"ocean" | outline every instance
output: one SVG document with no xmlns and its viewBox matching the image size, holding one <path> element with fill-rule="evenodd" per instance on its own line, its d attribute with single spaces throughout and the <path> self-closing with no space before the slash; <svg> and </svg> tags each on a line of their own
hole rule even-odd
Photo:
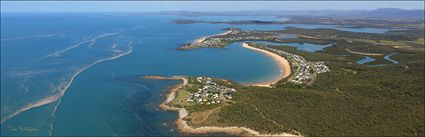
<svg viewBox="0 0 425 137">
<path fill-rule="evenodd" d="M 139 136 L 144 135 L 180 135 L 175 128 L 174 121 L 177 117 L 176 113 L 160 110 L 157 105 L 164 100 L 163 95 L 167 89 L 179 81 L 142 79 L 146 75 L 176 76 L 174 75 L 205 76 L 229 79 L 239 83 L 251 83 L 271 80 L 275 76 L 280 74 L 279 68 L 272 59 L 258 52 L 252 51 L 241 47 L 241 43 L 234 43 L 225 48 L 196 49 L 185 51 L 177 50 L 182 44 L 189 43 L 200 37 L 222 33 L 227 27 L 236 27 L 246 30 L 268 30 L 283 29 L 288 26 L 306 28 L 334 28 L 348 31 L 376 33 L 383 33 L 387 30 L 366 28 L 360 29 L 329 25 L 292 24 L 288 25 L 239 25 L 217 24 L 174 24 L 172 20 L 183 19 L 190 19 L 220 21 L 247 20 L 281 20 L 281 18 L 262 16 L 242 16 L 238 17 L 212 16 L 195 17 L 175 16 L 158 16 L 142 15 L 131 13 L 1 13 L 1 135 L 38 135 L 42 136 L 57 135 Z"/>
</svg>

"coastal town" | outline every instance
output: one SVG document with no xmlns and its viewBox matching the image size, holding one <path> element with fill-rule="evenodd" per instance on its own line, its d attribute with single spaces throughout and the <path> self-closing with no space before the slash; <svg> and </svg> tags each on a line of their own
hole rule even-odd
<svg viewBox="0 0 425 137">
<path fill-rule="evenodd" d="M 293 67 L 298 67 L 292 77 L 290 77 L 288 81 L 297 84 L 312 84 L 317 74 L 325 73 L 331 70 L 327 67 L 324 61 L 319 61 L 311 62 L 313 61 L 308 61 L 303 57 L 299 55 L 276 49 L 265 46 L 255 42 L 257 40 L 262 40 L 260 41 L 269 40 L 274 41 L 283 35 L 289 35 L 287 34 L 283 34 L 271 32 L 262 31 L 258 31 L 242 30 L 238 28 L 229 28 L 226 32 L 218 35 L 210 36 L 199 39 L 192 43 L 182 46 L 181 49 L 204 48 L 219 47 L 223 47 L 234 42 L 241 41 L 252 41 L 247 43 L 249 43 L 257 48 L 263 49 L 274 53 L 287 58 L 290 60 Z"/>
<path fill-rule="evenodd" d="M 265 45 L 256 43 L 254 42 L 250 42 L 249 45 L 253 47 L 258 48 L 269 51 L 284 57 L 290 60 L 292 65 L 294 65 L 298 67 L 297 71 L 294 71 L 293 77 L 290 78 L 289 81 L 296 84 L 307 84 L 311 82 L 315 78 L 316 74 L 320 74 L 322 73 L 329 72 L 330 70 L 328 66 L 327 67 L 324 61 L 308 61 L 303 57 L 299 55 L 280 50 L 279 49 L 271 48 Z"/>
<path fill-rule="evenodd" d="M 0 5 L 0 52 L 1 61 L 0 90 L 0 137 L 54 136 L 197 136 L 262 137 L 362 137 L 384 136 L 405 137 L 425 137 L 425 0 L 318 1 L 314 0 L 293 1 L 277 0 L 254 1 L 226 0 L 176 1 L 172 0 L 136 1 L 101 1 L 81 0 L 75 1 L 15 0 L 1 0 Z"/>
<path fill-rule="evenodd" d="M 219 84 L 213 81 L 212 78 L 206 77 L 198 77 L 197 76 L 196 81 L 202 84 L 202 88 L 198 88 L 197 91 L 191 91 L 190 96 L 191 97 L 186 100 L 186 102 L 191 102 L 199 104 L 206 104 L 206 105 L 223 103 L 224 101 L 228 101 L 232 99 L 232 95 L 237 92 L 234 88 L 229 88 L 225 86 Z"/>
<path fill-rule="evenodd" d="M 292 34 L 287 31 L 251 31 L 234 28 L 230 28 L 224 33 L 216 35 L 203 37 L 196 40 L 193 43 L 184 45 L 181 49 L 206 48 L 221 48 L 235 42 L 243 42 L 242 47 L 263 53 L 273 59 L 277 64 L 281 70 L 281 74 L 274 79 L 263 83 L 257 83 L 246 85 L 231 84 L 229 85 L 220 80 L 207 77 L 189 77 L 189 83 L 180 90 L 178 90 L 176 99 L 167 105 L 174 107 L 181 107 L 174 110 L 179 112 L 180 120 L 186 122 L 179 127 L 191 127 L 208 126 L 213 129 L 220 128 L 220 132 L 231 129 L 229 128 L 217 127 L 209 122 L 213 121 L 226 120 L 226 125 L 233 125 L 242 121 L 255 125 L 269 120 L 268 115 L 274 115 L 279 116 L 283 113 L 270 113 L 274 111 L 269 100 L 287 102 L 282 100 L 281 95 L 288 95 L 290 98 L 292 93 L 300 93 L 300 91 L 310 91 L 300 98 L 300 96 L 292 97 L 295 100 L 306 98 L 305 102 L 309 102 L 311 98 L 318 99 L 327 99 L 320 96 L 310 96 L 316 90 L 320 91 L 323 89 L 318 89 L 310 90 L 318 85 L 329 81 L 332 76 L 343 74 L 347 76 L 345 80 L 350 81 L 357 76 L 350 76 L 351 72 L 356 75 L 356 70 L 348 69 L 336 69 L 340 66 L 334 66 L 334 63 L 343 64 L 352 60 L 347 56 L 340 56 L 347 62 L 335 62 L 326 58 L 316 61 L 310 60 L 314 54 L 320 57 L 324 54 L 339 56 L 325 51 L 320 53 L 310 52 L 299 52 L 286 48 L 280 48 L 269 42 L 282 43 L 283 47 L 285 43 L 332 43 L 334 38 L 314 37 L 302 34 Z M 340 86 L 345 86 L 346 81 L 336 85 L 334 81 L 333 83 L 326 83 L 337 91 L 340 91 Z M 278 136 L 299 135 L 303 135 L 294 129 L 288 134 Z M 247 105 L 252 103 L 253 99 L 257 102 L 262 102 L 262 106 L 256 106 L 259 104 Z M 335 102 L 335 98 L 330 98 L 327 102 L 334 102 L 338 106 L 341 101 Z M 192 128 L 191 131 L 199 132 L 201 128 Z M 250 131 L 250 129 L 237 128 L 243 132 Z M 264 127 L 263 131 L 269 130 L 268 124 Z M 299 110 L 299 106 L 294 106 L 293 110 Z M 332 65 L 332 73 L 326 73 L 331 71 L 329 65 Z M 332 44 L 332 46 L 343 46 L 345 45 Z M 288 94 L 287 89 L 293 90 Z M 348 33 L 341 31 L 337 31 L 338 33 Z M 262 96 L 265 94 L 273 94 L 268 96 Z M 265 111 L 268 111 L 267 115 L 263 115 Z M 268 121 L 271 123 L 278 123 L 274 121 Z M 322 77 L 323 72 L 326 76 Z M 277 91 L 275 92 L 266 92 L 268 91 Z"/>
<path fill-rule="evenodd" d="M 204 48 L 212 48 L 223 47 L 234 42 L 240 41 L 257 40 L 273 40 L 279 37 L 277 33 L 265 32 L 258 31 L 242 30 L 238 28 L 229 28 L 225 33 L 217 35 L 205 37 L 199 39 L 194 42 L 187 44 L 183 45 L 180 49 Z"/>
</svg>

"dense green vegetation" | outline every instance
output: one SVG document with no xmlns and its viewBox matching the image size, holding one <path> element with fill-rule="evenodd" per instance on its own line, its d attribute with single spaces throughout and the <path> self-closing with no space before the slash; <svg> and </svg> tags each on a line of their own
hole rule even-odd
<svg viewBox="0 0 425 137">
<path fill-rule="evenodd" d="M 293 34 L 300 34 L 313 37 L 327 39 L 335 39 L 333 40 L 340 39 L 353 39 L 370 40 L 379 41 L 383 40 L 396 41 L 414 41 L 420 38 L 423 38 L 424 36 L 423 28 L 410 30 L 394 30 L 384 34 L 370 33 L 364 33 L 354 32 L 344 31 L 333 29 L 321 28 L 313 29 L 291 28 L 286 28 L 286 29 L 281 31 L 281 32 Z"/>
<path fill-rule="evenodd" d="M 269 46 L 274 48 L 300 55 L 311 61 L 326 61 L 331 71 L 318 75 L 313 84 L 309 85 L 296 85 L 281 79 L 273 88 L 257 87 L 247 87 L 223 81 L 226 86 L 234 88 L 238 91 L 235 95 L 232 103 L 220 106 L 219 111 L 211 116 L 204 122 L 193 126 L 241 126 L 251 128 L 262 133 L 279 133 L 283 132 L 294 133 L 298 132 L 306 136 L 425 136 L 425 112 L 424 107 L 425 103 L 424 78 L 424 36 L 423 29 L 397 30 L 382 34 L 346 32 L 334 29 L 311 29 L 287 28 L 287 30 L 255 32 L 255 35 L 266 35 L 265 41 L 280 42 L 290 42 L 326 44 L 333 43 L 333 45 L 317 52 L 305 52 L 289 46 Z M 297 34 L 298 38 L 280 40 L 267 35 L 286 34 Z M 367 55 L 378 60 L 362 65 L 356 64 L 355 62 Z M 189 111 L 200 111 L 218 107 L 214 106 L 200 106 L 190 106 Z M 400 64 L 393 64 L 389 61 L 384 59 L 384 55 L 395 53 L 391 58 L 400 62 Z M 232 42 L 227 41 L 222 46 L 226 45 Z"/>
<path fill-rule="evenodd" d="M 360 43 L 350 43 L 343 41 L 339 41 L 335 45 L 318 52 L 304 52 L 288 46 L 277 46 L 272 48 L 283 50 L 303 56 L 309 60 L 326 60 L 331 72 L 320 74 L 312 85 L 306 86 L 298 86 L 282 81 L 277 84 L 275 88 L 248 87 L 233 85 L 239 91 L 234 98 L 235 103 L 221 107 L 218 117 L 213 117 L 218 121 L 211 125 L 232 126 L 242 126 L 251 128 L 264 133 L 273 133 L 288 132 L 293 133 L 297 131 L 304 135 L 311 136 L 324 136 L 328 135 L 337 136 L 380 136 L 384 135 L 393 136 L 425 136 L 424 115 L 424 54 L 422 50 L 414 51 L 407 51 L 403 49 L 394 49 L 384 46 L 375 48 L 373 44 L 356 45 Z M 349 53 L 345 50 L 346 46 L 358 50 L 357 47 L 365 47 L 369 50 L 385 54 L 396 52 L 400 53 L 391 57 L 401 64 L 391 64 L 381 58 L 370 64 L 388 64 L 383 66 L 356 65 L 354 62 L 363 56 Z"/>
<path fill-rule="evenodd" d="M 336 25 L 346 25 L 351 26 L 355 28 L 399 28 L 406 29 L 423 28 L 424 26 L 423 14 L 420 16 L 410 16 L 409 18 L 407 14 L 401 14 L 397 15 L 394 11 L 393 14 L 387 14 L 392 11 L 390 11 L 383 9 L 379 15 L 379 17 L 364 17 L 366 16 L 375 14 L 373 10 L 372 13 L 365 13 L 361 16 L 356 16 L 348 15 L 344 17 L 340 16 L 341 17 L 330 16 L 332 17 L 320 16 L 290 16 L 291 20 L 286 21 L 285 23 L 300 24 L 322 24 L 327 25 L 331 24 Z M 386 15 L 389 17 L 382 17 Z M 423 12 L 422 10 L 417 12 Z"/>
<path fill-rule="evenodd" d="M 391 136 L 425 136 L 424 115 L 424 107 L 425 103 L 424 96 L 424 56 L 423 52 L 397 54 L 392 57 L 402 64 L 371 67 L 349 63 L 357 56 L 346 56 L 331 54 L 325 51 L 312 53 L 297 50 L 292 47 L 280 46 L 274 47 L 301 55 L 310 60 L 328 60 L 331 72 L 320 74 L 315 82 L 309 86 L 296 86 L 281 82 L 275 88 L 253 87 L 241 86 L 227 81 L 215 80 L 219 83 L 238 90 L 233 103 L 221 106 L 218 116 L 210 116 L 210 119 L 192 126 L 210 125 L 221 126 L 239 126 L 248 127 L 264 133 L 279 133 L 284 132 L 293 133 L 297 131 L 306 136 L 380 136 L 384 135 Z M 217 105 L 195 105 L 186 107 L 191 113 L 220 107 Z M 185 86 L 184 90 L 193 90 L 197 86 Z M 191 78 L 189 83 L 197 83 Z"/>
<path fill-rule="evenodd" d="M 340 62 L 330 62 L 331 72 L 320 74 L 313 85 L 301 88 L 283 84 L 279 84 L 276 88 L 244 87 L 240 87 L 242 92 L 236 94 L 235 99 L 236 103 L 222 108 L 219 114 L 221 123 L 229 125 L 246 126 L 263 132 L 272 133 L 286 132 L 294 130 L 308 136 L 324 136 L 328 135 L 337 136 L 345 136 L 349 135 L 362 136 L 380 136 L 384 135 L 393 136 L 424 136 L 425 131 L 424 122 L 424 56 L 422 52 L 415 54 L 402 54 L 394 55 L 395 59 L 402 63 L 399 65 L 389 65 L 378 67 L 371 67 Z"/>
</svg>

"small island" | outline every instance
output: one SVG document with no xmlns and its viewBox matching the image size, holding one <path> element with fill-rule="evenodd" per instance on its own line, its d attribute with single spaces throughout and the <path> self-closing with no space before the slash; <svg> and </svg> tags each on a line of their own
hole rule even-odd
<svg viewBox="0 0 425 137">
<path fill-rule="evenodd" d="M 253 20 L 235 21 L 226 22 L 224 21 L 211 21 L 193 20 L 174 20 L 174 23 L 179 24 L 189 24 L 202 23 L 219 24 L 231 24 L 246 25 L 250 24 L 261 25 L 278 25 L 285 24 L 285 22 L 281 21 L 269 21 Z"/>
</svg>

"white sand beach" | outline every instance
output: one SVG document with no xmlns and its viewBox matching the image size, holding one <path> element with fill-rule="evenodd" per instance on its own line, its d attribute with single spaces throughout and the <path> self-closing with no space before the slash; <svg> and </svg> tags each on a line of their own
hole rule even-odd
<svg viewBox="0 0 425 137">
<path fill-rule="evenodd" d="M 281 71 L 281 74 L 278 76 L 269 81 L 257 83 L 249 84 L 248 85 L 256 86 L 269 87 L 281 80 L 287 77 L 291 74 L 291 68 L 289 62 L 284 58 L 272 52 L 265 50 L 249 46 L 249 44 L 245 43 L 244 43 L 241 45 L 245 48 L 257 51 L 262 53 L 272 58 L 278 65 Z"/>
</svg>

